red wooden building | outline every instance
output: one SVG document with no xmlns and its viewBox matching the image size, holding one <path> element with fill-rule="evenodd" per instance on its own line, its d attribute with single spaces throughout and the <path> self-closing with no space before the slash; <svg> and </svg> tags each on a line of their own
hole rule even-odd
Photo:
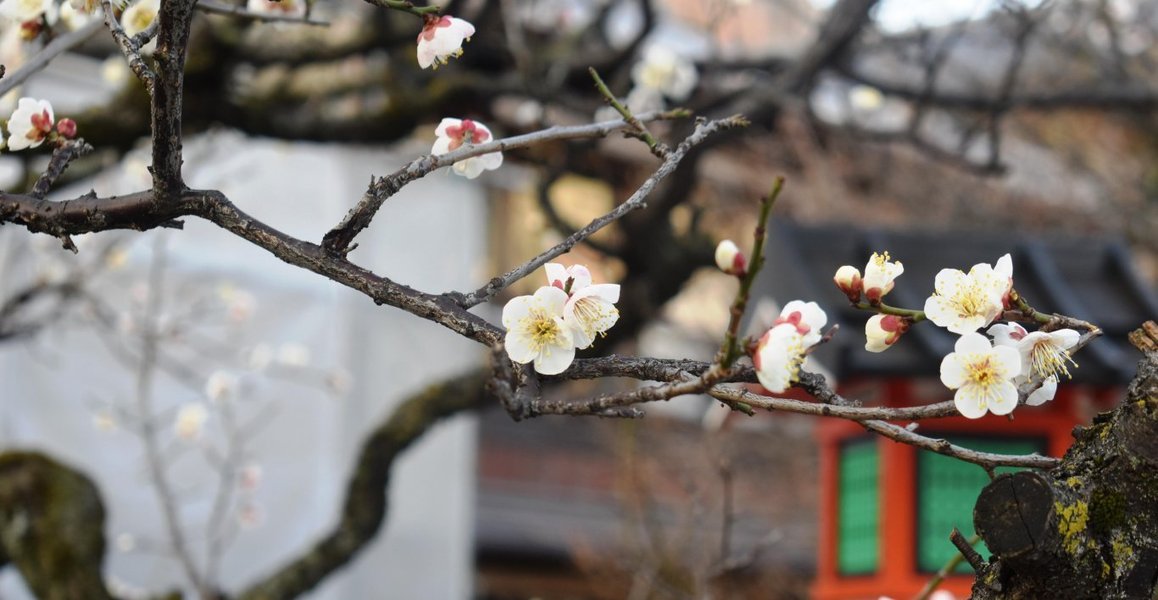
<svg viewBox="0 0 1158 600">
<path fill-rule="evenodd" d="M 843 331 L 815 355 L 815 363 L 833 375 L 842 394 L 870 405 L 913 406 L 943 401 L 953 396 L 936 378 L 941 357 L 952 351 L 956 336 L 927 323 L 913 328 L 895 347 L 877 355 L 863 350 L 865 314 L 850 307 L 827 277 L 843 264 L 862 266 L 873 251 L 887 250 L 906 267 L 886 302 L 903 307 L 920 307 L 931 291 L 935 274 L 942 268 L 967 269 L 977 262 L 992 263 L 1007 251 L 1014 257 L 1016 289 L 1040 310 L 1081 317 L 1101 326 L 1107 334 L 1079 354 L 1073 380 L 1061 384 L 1055 400 L 1038 407 L 1021 406 L 1011 418 L 990 415 L 977 421 L 958 417 L 920 422 L 919 432 L 976 449 L 998 453 L 1062 455 L 1070 444 L 1072 428 L 1115 404 L 1138 359 L 1129 349 L 1124 336 L 1132 328 L 1158 314 L 1158 302 L 1134 272 L 1122 244 L 1100 239 L 1031 239 L 1024 236 L 957 232 L 906 234 L 803 228 L 782 224 L 775 229 L 769 249 L 769 264 L 758 290 L 782 303 L 793 298 L 817 299 Z M 820 497 L 818 551 L 812 595 L 818 600 L 843 600 L 914 597 L 957 552 L 947 539 L 954 526 L 972 536 L 972 506 L 990 476 L 977 466 L 871 435 L 855 422 L 831 419 L 818 423 L 815 436 L 820 447 Z M 940 587 L 967 598 L 972 579 L 970 566 L 963 564 Z"/>
</svg>

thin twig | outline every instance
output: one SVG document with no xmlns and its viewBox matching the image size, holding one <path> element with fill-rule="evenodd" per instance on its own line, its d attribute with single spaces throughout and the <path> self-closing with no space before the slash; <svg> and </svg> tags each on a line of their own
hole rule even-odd
<svg viewBox="0 0 1158 600">
<path fill-rule="evenodd" d="M 442 167 L 450 166 L 460 161 L 490 153 L 507 151 L 549 141 L 603 137 L 615 131 L 629 126 L 621 120 L 611 120 L 592 124 L 572 126 L 557 126 L 525 134 L 474 145 L 465 145 L 456 150 L 440 155 L 427 155 L 416 159 L 392 174 L 373 180 L 365 194 L 340 223 L 324 235 L 322 245 L 329 253 L 344 256 L 352 250 L 351 244 L 356 236 L 368 226 L 384 202 L 408 184 Z M 673 118 L 671 113 L 653 112 L 639 117 L 646 120 Z"/>
<path fill-rule="evenodd" d="M 0 82 L 0 96 L 4 95 L 27 80 L 32 75 L 44 69 L 59 55 L 81 44 L 94 34 L 101 26 L 100 21 L 93 20 L 79 29 L 58 37 L 48 44 L 41 50 L 30 57 L 26 62 L 13 72 L 5 72 L 3 78 Z"/>
<path fill-rule="evenodd" d="M 946 578 L 955 571 L 958 566 L 964 559 L 964 554 L 959 552 L 949 559 L 927 583 L 920 593 L 916 596 L 914 600 L 927 600 Z M 967 541 L 970 547 L 971 547 L 981 540 L 980 535 L 975 535 Z"/>
<path fill-rule="evenodd" d="M 114 8 L 111 0 L 101 0 L 101 5 L 104 17 L 104 22 L 121 52 L 125 57 L 132 72 L 142 81 L 149 95 L 153 96 L 156 78 L 156 74 L 143 59 L 140 53 L 140 46 L 135 43 L 134 39 L 128 36 L 115 16 Z"/>
<path fill-rule="evenodd" d="M 461 307 L 470 308 L 488 300 L 514 282 L 525 277 L 549 261 L 569 251 L 577 244 L 633 210 L 645 207 L 645 200 L 658 183 L 672 172 L 691 149 L 718 131 L 746 126 L 747 122 L 743 117 L 735 116 L 728 118 L 698 123 L 694 132 L 672 151 L 655 172 L 624 202 L 609 212 L 597 218 L 562 242 L 500 276 L 493 279 L 477 290 L 468 294 L 453 292 L 446 294 L 455 298 Z M 620 126 L 624 125 L 622 121 L 612 121 Z"/>
<path fill-rule="evenodd" d="M 645 142 L 653 154 L 661 159 L 665 159 L 670 150 L 653 136 L 643 123 L 631 112 L 629 108 L 617 99 L 593 67 L 589 67 L 588 72 L 594 81 L 596 88 L 606 103 L 622 116 L 624 121 L 635 131 L 634 136 Z"/>
<path fill-rule="evenodd" d="M 207 13 L 230 16 L 250 20 L 265 22 L 287 23 L 314 26 L 330 26 L 329 21 L 315 20 L 308 17 L 302 17 L 272 13 L 259 13 L 247 10 L 239 6 L 225 4 L 208 0 L 198 0 L 197 9 Z"/>
<path fill-rule="evenodd" d="M 746 308 L 752 286 L 764 264 L 764 247 L 766 236 L 767 224 L 776 201 L 783 188 L 785 178 L 781 176 L 776 178 L 768 195 L 761 199 L 761 207 L 753 239 L 753 245 L 750 255 L 748 269 L 740 278 L 740 285 L 730 310 L 730 318 L 721 349 L 720 365 L 728 369 L 743 352 L 739 345 L 739 326 Z"/>
</svg>

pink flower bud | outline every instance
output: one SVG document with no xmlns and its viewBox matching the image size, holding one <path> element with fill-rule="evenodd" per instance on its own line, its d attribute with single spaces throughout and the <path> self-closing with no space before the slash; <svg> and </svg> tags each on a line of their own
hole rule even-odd
<svg viewBox="0 0 1158 600">
<path fill-rule="evenodd" d="M 838 269 L 833 279 L 834 282 L 849 299 L 853 303 L 859 302 L 863 289 L 863 280 L 860 271 L 853 266 L 845 265 Z"/>
<path fill-rule="evenodd" d="M 75 137 L 77 133 L 77 125 L 75 121 L 69 118 L 63 118 L 58 121 L 56 125 L 57 132 L 64 138 L 71 139 Z"/>
<path fill-rule="evenodd" d="M 889 315 L 877 314 L 870 318 L 865 326 L 866 342 L 865 349 L 871 352 L 883 352 L 897 342 L 908 329 L 911 323 L 908 318 L 895 315 Z"/>
<path fill-rule="evenodd" d="M 737 277 L 743 277 L 747 272 L 747 259 L 732 240 L 724 240 L 719 243 L 715 252 L 715 261 L 717 266 L 724 272 Z"/>
</svg>

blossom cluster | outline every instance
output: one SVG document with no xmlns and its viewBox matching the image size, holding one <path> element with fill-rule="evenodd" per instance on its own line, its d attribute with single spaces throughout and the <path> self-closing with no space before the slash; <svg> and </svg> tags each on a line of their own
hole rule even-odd
<svg viewBox="0 0 1158 600">
<path fill-rule="evenodd" d="M 942 269 L 935 277 L 933 294 L 925 300 L 922 315 L 935 324 L 959 335 L 953 351 L 942 359 L 939 377 L 944 385 L 955 392 L 954 401 L 959 413 L 970 418 L 979 418 L 990 412 L 999 415 L 1009 414 L 1018 404 L 1019 388 L 1034 378 L 1042 383 L 1025 401 L 1030 405 L 1038 405 L 1054 398 L 1060 376 L 1069 376 L 1068 365 L 1075 364 L 1069 352 L 1078 342 L 1080 335 L 1073 329 L 1029 332 L 1017 323 L 994 323 L 1012 306 L 1013 274 L 1012 257 L 1007 253 L 993 264 L 981 263 L 975 265 L 966 273 L 956 269 Z M 866 350 L 880 353 L 896 343 L 918 316 L 916 311 L 897 310 L 882 306 L 882 297 L 893 289 L 894 279 L 904 272 L 901 263 L 892 261 L 886 252 L 873 254 L 862 277 L 858 269 L 846 265 L 837 270 L 833 280 L 851 302 L 859 306 L 863 296 L 869 307 L 882 311 L 866 323 Z M 993 340 L 978 332 L 982 327 Z"/>
<path fill-rule="evenodd" d="M 513 298 L 504 307 L 502 315 L 503 326 L 507 329 L 505 348 L 511 360 L 520 364 L 533 363 L 537 372 L 548 375 L 558 374 L 567 369 L 574 359 L 576 350 L 589 347 L 597 336 L 604 335 L 618 320 L 619 314 L 614 304 L 619 301 L 620 288 L 619 284 L 593 284 L 590 272 L 583 264 L 566 267 L 557 263 L 547 263 L 545 267 L 548 282 L 533 294 Z"/>
<path fill-rule="evenodd" d="M 48 101 L 24 97 L 19 99 L 17 106 L 7 122 L 8 135 L 7 140 L 7 148 L 14 151 L 38 147 L 54 134 L 65 139 L 75 137 L 77 128 L 75 121 L 65 118 L 56 121 L 53 108 Z"/>
</svg>

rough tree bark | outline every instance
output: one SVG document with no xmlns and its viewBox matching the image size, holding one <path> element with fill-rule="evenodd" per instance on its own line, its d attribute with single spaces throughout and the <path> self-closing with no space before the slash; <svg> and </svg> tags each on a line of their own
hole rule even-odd
<svg viewBox="0 0 1158 600">
<path fill-rule="evenodd" d="M 998 477 L 981 492 L 974 510 L 975 526 L 994 556 L 980 567 L 973 588 L 973 600 L 1044 598 L 1100 599 L 1155 598 L 1158 575 L 1158 324 L 1149 322 L 1131 335 L 1131 340 L 1144 354 L 1124 402 L 1114 410 L 1098 416 L 1090 426 L 1075 428 L 1075 441 L 1057 469 L 1046 471 L 1025 471 Z"/>
</svg>

